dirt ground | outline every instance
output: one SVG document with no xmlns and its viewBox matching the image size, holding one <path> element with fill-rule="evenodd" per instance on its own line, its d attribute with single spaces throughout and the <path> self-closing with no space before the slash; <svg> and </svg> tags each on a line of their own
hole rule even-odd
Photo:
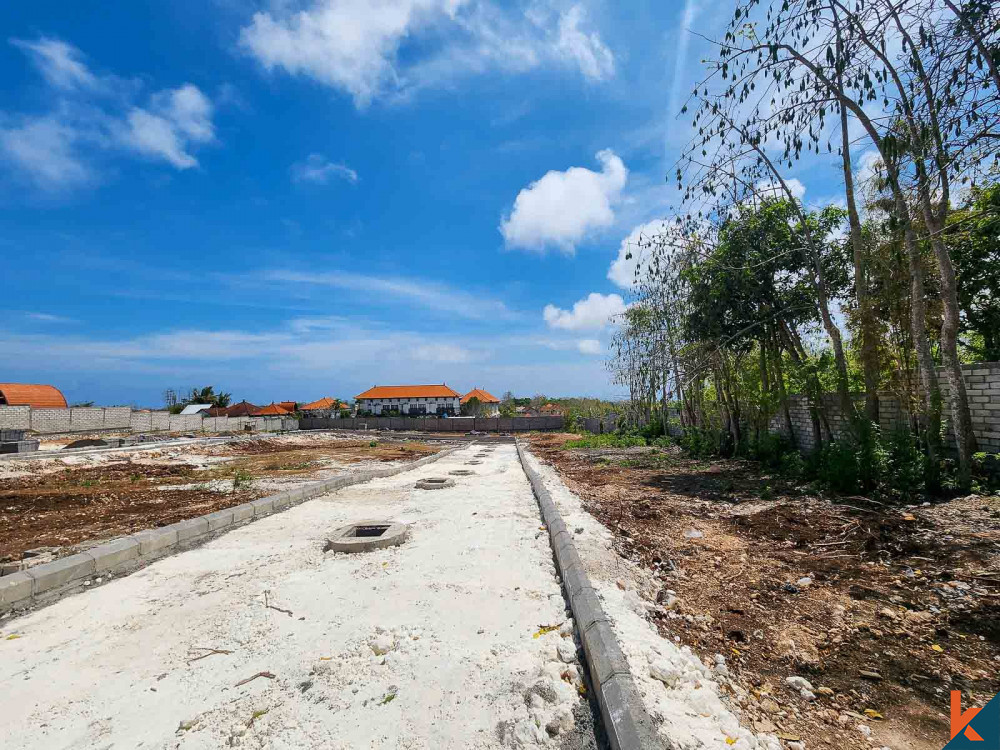
<svg viewBox="0 0 1000 750">
<path fill-rule="evenodd" d="M 936 750 L 949 741 L 949 692 L 961 689 L 964 708 L 983 704 L 1000 690 L 1000 498 L 975 496 L 916 506 L 886 507 L 862 497 L 833 497 L 764 473 L 748 462 L 691 460 L 675 449 L 561 449 L 569 434 L 534 436 L 531 449 L 556 469 L 593 515 L 615 533 L 617 552 L 654 570 L 662 585 L 654 615 L 662 635 L 678 639 L 701 655 L 724 654 L 736 679 L 755 696 L 744 708 L 745 717 L 758 731 L 769 731 L 790 742 L 802 739 L 808 748 L 878 748 Z M 811 683 L 814 699 L 788 687 L 787 677 L 802 676 Z"/>
<path fill-rule="evenodd" d="M 362 440 L 317 436 L 299 436 L 256 439 L 218 445 L 156 446 L 141 451 L 88 454 L 5 465 L 6 475 L 0 473 L 0 562 L 18 562 L 27 550 L 52 547 L 47 556 L 63 556 L 86 544 L 220 510 L 287 489 L 309 480 L 334 476 L 355 464 L 411 461 L 436 452 L 442 448 L 414 441 Z"/>
</svg>

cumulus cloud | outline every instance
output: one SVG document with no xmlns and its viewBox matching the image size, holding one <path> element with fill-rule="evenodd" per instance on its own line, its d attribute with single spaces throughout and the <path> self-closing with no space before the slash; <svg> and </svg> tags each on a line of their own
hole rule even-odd
<svg viewBox="0 0 1000 750">
<path fill-rule="evenodd" d="M 44 190 L 66 190 L 98 180 L 97 159 L 127 153 L 136 154 L 183 170 L 199 165 L 192 149 L 215 140 L 213 103 L 197 86 L 187 83 L 179 87 L 151 93 L 142 98 L 136 84 L 112 75 L 97 75 L 89 69 L 80 50 L 61 40 L 43 37 L 36 41 L 12 40 L 13 44 L 27 54 L 51 89 L 51 110 L 41 113 L 0 114 L 0 154 L 6 157 L 8 167 Z"/>
<path fill-rule="evenodd" d="M 602 167 L 600 173 L 581 167 L 572 167 L 563 172 L 551 171 L 519 192 L 509 215 L 502 218 L 500 230 L 508 247 L 542 251 L 551 246 L 566 254 L 574 254 L 576 245 L 592 231 L 610 226 L 615 220 L 614 207 L 619 201 L 628 176 L 628 171 L 621 159 L 608 148 L 595 155 Z"/>
<path fill-rule="evenodd" d="M 293 181 L 298 182 L 309 182 L 327 185 L 332 177 L 342 179 L 355 184 L 359 179 L 356 171 L 341 163 L 334 163 L 329 161 L 322 154 L 314 153 L 309 155 L 305 161 L 293 164 L 290 169 Z"/>
<path fill-rule="evenodd" d="M 124 144 L 138 152 L 155 159 L 161 159 L 179 169 L 187 169 L 198 165 L 198 161 L 190 152 L 190 145 L 200 143 L 208 143 L 215 139 L 212 121 L 213 106 L 207 97 L 194 85 L 186 84 L 180 88 L 161 92 L 153 96 L 149 109 L 133 107 L 128 114 L 126 127 L 122 140 Z"/>
<path fill-rule="evenodd" d="M 649 244 L 655 236 L 662 234 L 665 230 L 665 223 L 661 220 L 654 220 L 638 226 L 621 242 L 617 257 L 611 264 L 607 273 L 607 278 L 623 289 L 631 289 L 637 280 L 636 271 L 645 260 L 648 250 Z"/>
<path fill-rule="evenodd" d="M 551 304 L 545 306 L 543 313 L 544 320 L 551 328 L 575 331 L 590 330 L 598 330 L 606 327 L 612 323 L 612 318 L 624 312 L 627 308 L 622 297 L 617 294 L 603 295 L 595 292 L 574 304 L 571 310 L 562 309 Z"/>
<path fill-rule="evenodd" d="M 577 5 L 560 14 L 538 13 L 512 13 L 483 0 L 384 0 L 375 4 L 366 0 L 312 0 L 302 8 L 277 3 L 271 10 L 257 12 L 240 31 L 239 45 L 269 71 L 281 70 L 289 74 L 306 76 L 351 95 L 358 107 L 364 107 L 380 96 L 402 94 L 411 89 L 445 83 L 459 76 L 495 69 L 507 72 L 524 72 L 548 62 L 576 68 L 589 80 L 602 80 L 614 74 L 614 57 L 597 32 L 584 29 L 585 13 Z"/>
<path fill-rule="evenodd" d="M 577 347 L 580 352 L 584 354 L 595 355 L 601 354 L 602 350 L 600 341 L 593 339 L 582 339 L 577 342 Z"/>
</svg>

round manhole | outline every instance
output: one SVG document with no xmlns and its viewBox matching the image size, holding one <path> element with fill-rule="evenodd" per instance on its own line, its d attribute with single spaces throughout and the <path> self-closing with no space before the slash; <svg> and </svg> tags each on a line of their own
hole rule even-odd
<svg viewBox="0 0 1000 750">
<path fill-rule="evenodd" d="M 454 470 L 449 472 L 450 475 L 459 476 L 468 476 L 475 475 L 475 471 L 464 469 Z"/>
<path fill-rule="evenodd" d="M 478 453 L 473 455 L 476 458 L 486 458 L 488 454 L 486 453 Z"/>
<path fill-rule="evenodd" d="M 454 486 L 455 483 L 453 479 L 438 477 L 433 477 L 431 478 L 421 479 L 416 483 L 415 487 L 419 489 L 442 489 L 442 488 Z"/>
<path fill-rule="evenodd" d="M 464 463 L 467 465 L 479 465 L 483 462 L 476 460 L 471 460 Z"/>
<path fill-rule="evenodd" d="M 337 529 L 328 539 L 324 548 L 324 552 L 340 552 L 353 553 L 401 545 L 407 539 L 409 532 L 409 526 L 384 520 L 362 520 Z"/>
</svg>

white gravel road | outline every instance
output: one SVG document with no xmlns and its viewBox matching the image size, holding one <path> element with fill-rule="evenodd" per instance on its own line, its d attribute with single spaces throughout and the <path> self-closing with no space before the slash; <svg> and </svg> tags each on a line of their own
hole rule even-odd
<svg viewBox="0 0 1000 750">
<path fill-rule="evenodd" d="M 7 748 L 401 748 L 592 747 L 588 703 L 580 698 L 572 635 L 537 506 L 511 444 L 498 445 L 475 465 L 465 465 L 483 446 L 468 447 L 415 471 L 342 490 L 232 531 L 198 547 L 14 620 L 0 621 L 0 681 L 4 686 L 0 747 Z M 353 520 L 380 518 L 412 524 L 411 539 L 402 547 L 354 555 L 322 552 L 326 534 Z M 459 468 L 475 470 L 476 477 L 455 477 L 456 486 L 440 490 L 415 490 L 416 479 L 442 475 Z M 539 635 L 541 625 L 564 627 Z M 262 671 L 267 675 L 236 685 Z"/>
</svg>

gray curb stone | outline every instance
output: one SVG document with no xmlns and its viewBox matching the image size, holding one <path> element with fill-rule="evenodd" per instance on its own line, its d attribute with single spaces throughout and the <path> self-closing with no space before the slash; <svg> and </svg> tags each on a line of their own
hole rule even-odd
<svg viewBox="0 0 1000 750">
<path fill-rule="evenodd" d="M 377 477 L 390 477 L 439 460 L 471 444 L 455 446 L 401 467 L 369 471 L 313 482 L 303 487 L 163 527 L 143 530 L 96 546 L 87 551 L 36 566 L 28 570 L 0 577 L 0 614 L 13 609 L 24 609 L 38 603 L 47 603 L 77 587 L 96 573 L 126 574 L 158 558 L 187 548 L 213 533 L 222 531 L 242 522 L 249 522 L 333 491 L 369 481 Z"/>
<path fill-rule="evenodd" d="M 177 541 L 177 533 L 176 529 L 169 526 L 167 527 L 157 528 L 140 531 L 132 535 L 132 538 L 138 540 L 140 547 L 139 553 L 141 557 L 148 557 L 157 553 L 161 550 L 176 545 Z"/>
<path fill-rule="evenodd" d="M 88 553 L 79 553 L 36 566 L 26 571 L 34 580 L 34 584 L 32 593 L 36 596 L 41 593 L 60 587 L 72 581 L 88 577 L 95 572 L 95 558 Z"/>
<path fill-rule="evenodd" d="M 132 537 L 123 537 L 101 545 L 90 550 L 89 552 L 95 559 L 95 572 L 100 573 L 114 568 L 137 558 L 140 553 L 140 542 Z"/>
<path fill-rule="evenodd" d="M 571 536 L 539 474 L 528 464 L 521 443 L 517 440 L 517 453 L 541 509 L 543 521 L 548 528 L 557 568 L 563 580 L 587 659 L 592 682 L 596 688 L 596 697 L 610 745 L 615 750 L 651 750 L 665 748 L 654 723 L 642 701 L 609 619 L 603 609 L 576 550 Z"/>
<path fill-rule="evenodd" d="M 165 528 L 174 528 L 177 532 L 177 542 L 181 543 L 208 533 L 209 523 L 206 516 L 202 516 L 176 523 Z"/>
<path fill-rule="evenodd" d="M 234 515 L 232 509 L 225 509 L 202 516 L 208 524 L 208 531 L 211 532 L 221 529 L 233 524 Z"/>
<path fill-rule="evenodd" d="M 32 594 L 34 583 L 34 579 L 25 572 L 19 572 L 0 578 L 0 607 L 30 598 Z"/>
</svg>

